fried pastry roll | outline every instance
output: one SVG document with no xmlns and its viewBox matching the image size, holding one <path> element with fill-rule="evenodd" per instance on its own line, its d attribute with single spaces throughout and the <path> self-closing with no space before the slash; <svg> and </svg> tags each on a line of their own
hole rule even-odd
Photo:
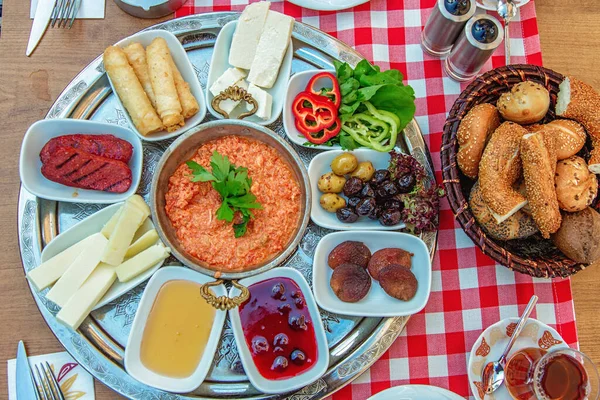
<svg viewBox="0 0 600 400">
<path fill-rule="evenodd" d="M 156 108 L 156 100 L 150 79 L 150 78 L 146 56 L 146 52 L 143 46 L 139 42 L 135 42 L 123 48 L 128 60 L 140 82 L 150 101 L 152 106 Z"/>
<path fill-rule="evenodd" d="M 190 90 L 189 84 L 185 82 L 180 72 L 174 62 L 171 56 L 169 56 L 175 84 L 180 103 L 182 107 L 182 114 L 185 119 L 189 118 L 195 115 L 199 110 L 199 105 L 196 99 Z"/>
</svg>

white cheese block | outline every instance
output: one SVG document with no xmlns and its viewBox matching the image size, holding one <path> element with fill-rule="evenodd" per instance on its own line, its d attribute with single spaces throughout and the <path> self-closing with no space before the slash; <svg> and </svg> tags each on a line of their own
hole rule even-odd
<svg viewBox="0 0 600 400">
<path fill-rule="evenodd" d="M 270 2 L 262 1 L 261 2 L 253 3 L 247 6 L 242 13 L 237 23 L 236 29 L 233 36 L 229 56 L 229 64 L 239 68 L 248 69 L 251 67 L 265 22 L 270 8 Z"/>
<path fill-rule="evenodd" d="M 125 204 L 112 234 L 111 235 L 103 255 L 101 261 L 114 266 L 121 264 L 136 232 L 148 215 L 137 207 L 134 203 L 128 201 Z"/>
<path fill-rule="evenodd" d="M 249 84 L 248 91 L 257 102 L 258 104 L 258 110 L 254 115 L 264 120 L 268 120 L 271 116 L 272 106 L 272 97 L 269 93 L 264 90 L 253 84 Z M 247 109 L 249 112 L 253 108 L 251 104 L 246 104 Z"/>
<path fill-rule="evenodd" d="M 117 222 L 121 212 L 123 208 L 123 206 L 121 206 L 113 215 L 109 220 L 103 227 L 101 231 L 102 234 L 108 239 L 112 233 Z"/>
<path fill-rule="evenodd" d="M 150 215 L 151 211 L 149 207 L 143 198 L 139 195 L 135 194 L 127 199 L 126 202 L 136 206 L 137 207 L 144 213 L 147 218 Z"/>
<path fill-rule="evenodd" d="M 277 78 L 281 64 L 287 50 L 289 44 L 294 23 L 293 18 L 277 12 L 269 11 L 265 24 L 248 77 L 249 82 L 264 88 L 271 88 L 274 84 Z"/>
<path fill-rule="evenodd" d="M 52 301 L 62 308 L 92 273 L 100 261 L 101 256 L 107 247 L 108 241 L 101 233 L 92 234 L 93 239 L 92 243 L 77 257 L 47 294 L 46 298 Z"/>
<path fill-rule="evenodd" d="M 41 264 L 36 268 L 28 272 L 26 276 L 33 284 L 38 291 L 42 290 L 54 283 L 60 278 L 77 257 L 91 245 L 94 243 L 93 234 L 66 249 Z"/>
<path fill-rule="evenodd" d="M 116 269 L 117 276 L 120 282 L 127 282 L 159 262 L 162 261 L 168 257 L 170 253 L 170 249 L 166 247 L 161 243 L 160 243 L 150 247 L 118 266 Z"/>
<path fill-rule="evenodd" d="M 127 251 L 125 255 L 125 259 L 128 259 L 138 254 L 149 247 L 156 243 L 159 238 L 156 230 L 152 229 L 144 234 L 138 239 L 131 244 Z"/>
<path fill-rule="evenodd" d="M 229 68 L 212 84 L 210 88 L 210 92 L 215 96 L 216 96 L 229 87 L 239 82 L 247 76 L 246 72 L 237 68 Z"/>
<path fill-rule="evenodd" d="M 102 298 L 116 280 L 116 276 L 115 267 L 101 262 L 82 285 L 65 304 L 56 316 L 58 321 L 75 330 L 78 328 L 85 318 Z"/>
</svg>

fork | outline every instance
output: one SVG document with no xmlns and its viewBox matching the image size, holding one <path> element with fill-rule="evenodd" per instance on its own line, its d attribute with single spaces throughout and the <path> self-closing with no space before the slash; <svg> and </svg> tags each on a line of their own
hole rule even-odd
<svg viewBox="0 0 600 400">
<path fill-rule="evenodd" d="M 63 27 L 64 28 L 70 29 L 73 24 L 77 14 L 81 6 L 81 0 L 58 0 L 55 4 L 51 17 L 51 26 L 54 27 L 58 23 L 57 27 L 59 28 Z"/>
<path fill-rule="evenodd" d="M 47 362 L 34 365 L 34 378 L 35 384 L 38 394 L 40 400 L 65 400 L 63 394 L 48 362 Z"/>
</svg>

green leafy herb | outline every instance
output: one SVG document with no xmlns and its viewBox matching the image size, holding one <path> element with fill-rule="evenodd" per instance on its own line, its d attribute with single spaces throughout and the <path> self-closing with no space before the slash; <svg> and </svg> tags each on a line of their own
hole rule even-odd
<svg viewBox="0 0 600 400">
<path fill-rule="evenodd" d="M 330 139 L 326 142 L 321 144 L 320 145 L 331 147 L 335 145 L 340 145 L 343 150 L 353 150 L 361 147 L 349 134 L 341 130 L 336 136 Z M 308 147 L 315 147 L 320 146 L 311 142 L 307 141 L 302 144 Z M 303 138 L 305 136 L 298 135 Z"/>
<path fill-rule="evenodd" d="M 217 219 L 233 223 L 236 212 L 241 216 L 242 222 L 233 225 L 234 233 L 236 238 L 243 236 L 247 230 L 247 224 L 254 216 L 250 209 L 262 209 L 255 196 L 249 191 L 252 184 L 252 179 L 248 177 L 248 169 L 243 167 L 238 167 L 230 163 L 228 157 L 222 155 L 215 151 L 212 155 L 210 164 L 211 166 L 211 171 L 206 170 L 205 168 L 194 161 L 187 161 L 186 165 L 191 169 L 192 173 L 191 178 L 192 182 L 211 182 L 212 187 L 221 195 L 222 203 L 216 212 Z"/>
</svg>

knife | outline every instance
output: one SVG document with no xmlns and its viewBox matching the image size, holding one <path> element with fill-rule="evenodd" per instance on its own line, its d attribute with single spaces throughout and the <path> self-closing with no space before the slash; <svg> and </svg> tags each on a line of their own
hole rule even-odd
<svg viewBox="0 0 600 400">
<path fill-rule="evenodd" d="M 30 56 L 38 44 L 47 28 L 48 24 L 49 24 L 51 15 L 56 3 L 56 0 L 39 0 L 37 6 L 32 27 L 26 52 L 26 56 Z"/>
<path fill-rule="evenodd" d="M 19 341 L 17 354 L 16 369 L 16 384 L 17 400 L 31 400 L 39 399 L 36 389 L 35 389 L 31 371 L 26 352 L 23 341 Z"/>
</svg>

